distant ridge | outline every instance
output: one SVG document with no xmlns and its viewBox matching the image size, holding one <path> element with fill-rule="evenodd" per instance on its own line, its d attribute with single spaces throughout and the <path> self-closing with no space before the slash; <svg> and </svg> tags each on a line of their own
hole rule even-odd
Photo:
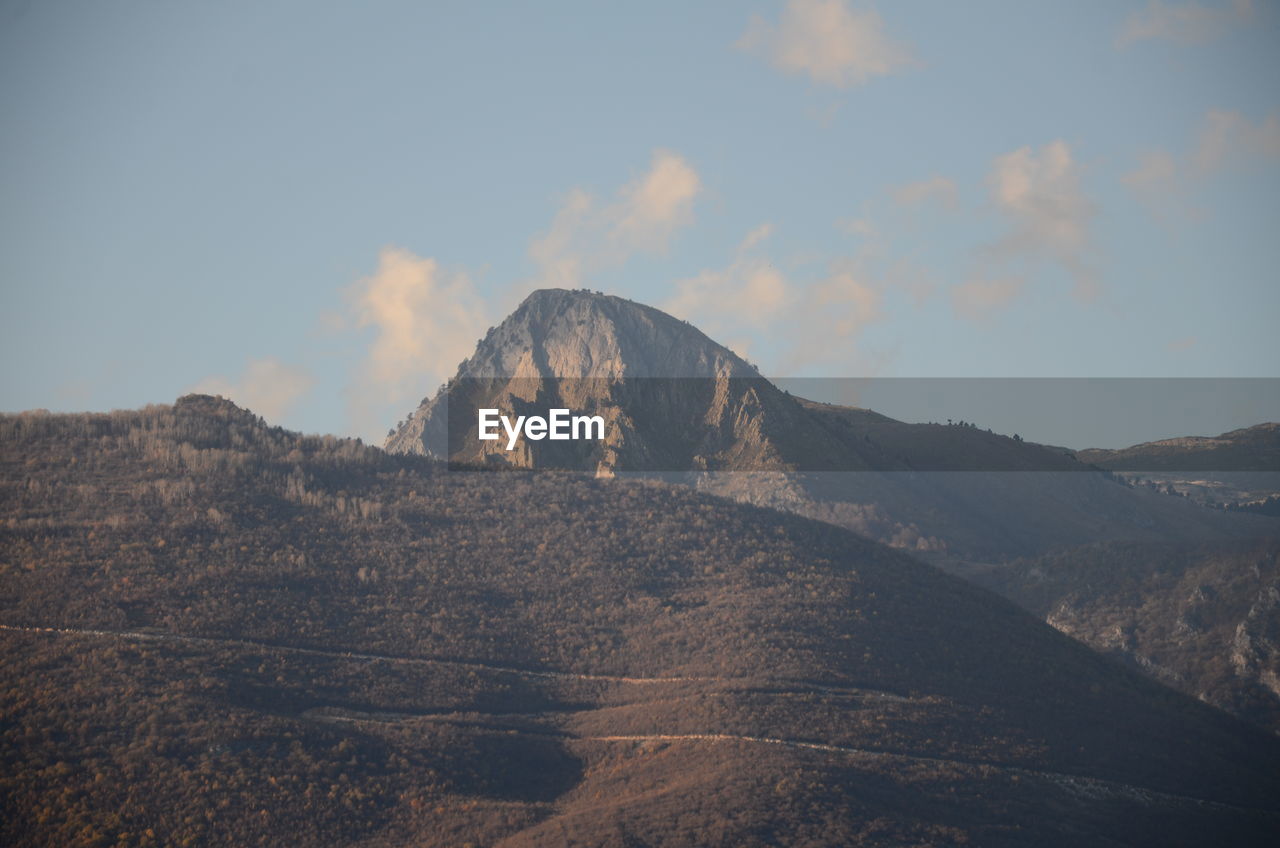
<svg viewBox="0 0 1280 848">
<path fill-rule="evenodd" d="M 1214 437 L 1188 436 L 1144 443 L 1121 449 L 1089 449 L 1076 452 L 1080 460 L 1106 469 L 1144 471 L 1248 471 L 1255 472 L 1280 471 L 1280 423 L 1269 422 L 1227 432 Z"/>
</svg>

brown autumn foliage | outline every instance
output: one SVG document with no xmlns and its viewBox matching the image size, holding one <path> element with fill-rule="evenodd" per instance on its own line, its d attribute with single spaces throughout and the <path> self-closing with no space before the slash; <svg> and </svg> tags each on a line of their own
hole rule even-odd
<svg viewBox="0 0 1280 848">
<path fill-rule="evenodd" d="M 5 659 L 0 711 L 0 840 L 9 845 L 326 844 L 505 845 L 1073 845 L 1109 839 L 1132 844 L 1265 844 L 1279 832 L 1280 742 L 1087 650 L 995 596 L 830 525 L 653 484 L 552 473 L 463 473 L 334 438 L 288 434 L 221 400 L 191 396 L 171 406 L 102 415 L 25 415 L 0 418 L 0 620 Z"/>
</svg>

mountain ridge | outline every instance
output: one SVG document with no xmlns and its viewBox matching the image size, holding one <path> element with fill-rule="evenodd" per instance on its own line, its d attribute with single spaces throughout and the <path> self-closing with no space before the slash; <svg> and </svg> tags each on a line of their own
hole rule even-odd
<svg viewBox="0 0 1280 848">
<path fill-rule="evenodd" d="M 1219 472 L 1238 471 L 1263 473 L 1280 471 L 1280 423 L 1264 422 L 1247 427 L 1239 428 L 1214 436 L 1185 436 L 1151 441 L 1117 449 L 1088 449 L 1076 452 L 1081 460 L 1110 470 L 1141 471 L 1157 471 L 1164 470 L 1184 472 L 1201 471 Z"/>
</svg>

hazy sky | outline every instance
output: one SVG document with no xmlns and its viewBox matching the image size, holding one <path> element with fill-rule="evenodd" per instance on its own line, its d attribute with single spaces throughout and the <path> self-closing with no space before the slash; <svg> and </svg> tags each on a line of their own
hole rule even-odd
<svg viewBox="0 0 1280 848">
<path fill-rule="evenodd" d="M 377 439 L 453 371 L 483 333 L 537 286 L 587 287 L 641 300 L 688 318 L 776 376 L 1280 376 L 1280 5 L 1272 2 L 1095 2 L 485 3 L 0 2 L 0 282 L 3 286 L 1 408 L 105 409 L 168 401 L 193 388 L 221 392 L 288 427 Z"/>
</svg>

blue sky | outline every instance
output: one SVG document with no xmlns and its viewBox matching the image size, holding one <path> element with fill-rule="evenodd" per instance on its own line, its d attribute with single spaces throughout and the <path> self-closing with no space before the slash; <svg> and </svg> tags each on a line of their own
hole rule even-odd
<svg viewBox="0 0 1280 848">
<path fill-rule="evenodd" d="M 169 401 L 192 388 L 219 391 L 288 427 L 377 439 L 451 373 L 480 335 L 537 286 L 580 286 L 634 298 L 685 316 L 774 375 L 864 377 L 1277 377 L 1280 238 L 1280 6 L 1272 2 L 798 2 L 783 3 L 547 4 L 57 2 L 0 4 L 0 279 L 1 409 L 109 409 Z"/>
</svg>

